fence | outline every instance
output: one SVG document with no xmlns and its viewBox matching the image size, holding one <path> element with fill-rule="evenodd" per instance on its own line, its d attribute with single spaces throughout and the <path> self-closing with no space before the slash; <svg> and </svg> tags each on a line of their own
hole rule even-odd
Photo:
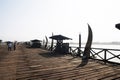
<svg viewBox="0 0 120 80">
<path fill-rule="evenodd" d="M 120 64 L 120 49 L 111 49 L 97 48 L 91 48 L 90 51 L 90 57 L 91 59 L 103 61 L 106 65 L 106 63 L 111 63 Z M 82 57 L 84 49 L 84 47 L 81 47 L 81 49 L 78 47 L 69 47 L 69 53 L 70 53 L 74 56 L 78 56 Z"/>
<path fill-rule="evenodd" d="M 120 49 L 112 49 L 98 48 L 91 48 L 90 51 L 90 59 L 102 61 L 103 61 L 105 65 L 107 63 L 120 64 Z M 69 53 L 74 57 L 80 56 L 81 58 L 83 56 L 84 50 L 85 47 L 80 47 L 82 48 L 70 46 L 69 49 Z M 53 51 L 55 49 L 55 45 L 52 50 L 51 50 L 50 45 L 47 47 L 47 50 L 50 50 Z"/>
</svg>

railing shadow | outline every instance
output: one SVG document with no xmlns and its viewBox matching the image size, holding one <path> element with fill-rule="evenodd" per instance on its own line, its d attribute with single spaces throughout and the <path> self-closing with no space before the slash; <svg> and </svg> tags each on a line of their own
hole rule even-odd
<svg viewBox="0 0 120 80">
<path fill-rule="evenodd" d="M 65 55 L 65 54 L 58 53 L 48 52 L 42 52 L 44 53 L 39 53 L 39 55 L 40 55 L 47 58 L 57 57 L 61 57 Z"/>
</svg>

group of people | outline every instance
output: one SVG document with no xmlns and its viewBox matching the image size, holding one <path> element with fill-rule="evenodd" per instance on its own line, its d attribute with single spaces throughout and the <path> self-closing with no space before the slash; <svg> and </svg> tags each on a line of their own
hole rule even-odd
<svg viewBox="0 0 120 80">
<path fill-rule="evenodd" d="M 9 42 L 8 44 L 7 42 L 8 50 L 8 51 L 12 51 L 12 48 L 15 52 L 16 48 L 16 42 L 12 43 L 13 42 Z"/>
</svg>

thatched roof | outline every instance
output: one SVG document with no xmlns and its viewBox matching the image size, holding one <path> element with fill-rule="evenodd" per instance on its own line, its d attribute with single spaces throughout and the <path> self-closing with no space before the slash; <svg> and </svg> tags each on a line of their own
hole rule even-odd
<svg viewBox="0 0 120 80">
<path fill-rule="evenodd" d="M 55 35 L 50 37 L 49 38 L 57 40 L 70 40 L 72 39 L 62 35 Z"/>
</svg>

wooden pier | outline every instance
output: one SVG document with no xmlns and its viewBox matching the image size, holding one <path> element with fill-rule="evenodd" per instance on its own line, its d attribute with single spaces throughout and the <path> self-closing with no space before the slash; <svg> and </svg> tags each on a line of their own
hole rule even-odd
<svg viewBox="0 0 120 80">
<path fill-rule="evenodd" d="M 78 58 L 74 58 L 70 55 L 67 55 L 53 54 L 45 50 L 39 49 L 41 48 L 34 49 L 30 48 L 30 49 L 23 47 L 25 46 L 20 45 L 18 46 L 16 51 L 7 51 L 6 47 L 4 47 L 0 48 L 0 80 L 120 80 L 120 65 L 114 64 L 105 64 L 107 65 L 102 64 L 102 62 L 95 60 L 89 60 L 88 64 L 82 67 L 77 67 L 81 62 L 81 58 L 77 57 Z"/>
</svg>

